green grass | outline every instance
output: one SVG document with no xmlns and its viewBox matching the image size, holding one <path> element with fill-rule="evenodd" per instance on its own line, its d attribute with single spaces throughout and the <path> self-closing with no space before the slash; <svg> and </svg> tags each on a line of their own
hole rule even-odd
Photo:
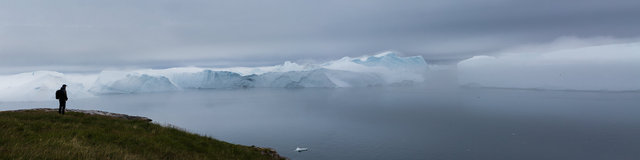
<svg viewBox="0 0 640 160">
<path fill-rule="evenodd" d="M 0 159 L 226 159 L 283 159 L 272 150 L 233 144 L 194 134 L 170 127 L 165 127 L 142 120 L 132 120 L 73 112 L 69 112 L 65 115 L 60 115 L 55 112 L 49 112 L 32 110 L 16 111 L 0 112 Z"/>
</svg>

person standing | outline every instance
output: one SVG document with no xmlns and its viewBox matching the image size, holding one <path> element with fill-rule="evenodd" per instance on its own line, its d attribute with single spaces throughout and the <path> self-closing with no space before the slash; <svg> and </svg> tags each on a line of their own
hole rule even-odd
<svg viewBox="0 0 640 160">
<path fill-rule="evenodd" d="M 61 88 L 61 89 L 56 91 L 56 99 L 60 100 L 59 101 L 59 114 L 64 114 L 65 112 L 66 106 L 66 102 L 68 99 L 66 89 L 66 84 L 63 84 Z"/>
</svg>

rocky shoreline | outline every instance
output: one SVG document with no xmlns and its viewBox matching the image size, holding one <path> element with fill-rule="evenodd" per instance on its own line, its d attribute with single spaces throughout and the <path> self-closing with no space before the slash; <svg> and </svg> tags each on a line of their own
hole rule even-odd
<svg viewBox="0 0 640 160">
<path fill-rule="evenodd" d="M 124 114 L 108 112 L 104 111 L 96 110 L 87 110 L 71 109 L 67 109 L 66 112 L 74 112 L 83 113 L 91 115 L 99 115 L 112 117 L 125 119 L 130 120 L 136 120 L 147 121 L 151 122 L 153 120 L 151 119 L 146 117 L 138 116 L 132 116 Z M 5 112 L 9 112 L 28 111 L 37 111 L 54 112 L 58 112 L 58 109 L 50 108 L 35 108 L 31 109 L 24 109 L 16 110 L 2 111 Z"/>
</svg>

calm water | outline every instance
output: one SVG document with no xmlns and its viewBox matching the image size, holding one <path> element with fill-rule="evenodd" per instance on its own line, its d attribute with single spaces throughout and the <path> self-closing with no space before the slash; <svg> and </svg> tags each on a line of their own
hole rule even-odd
<svg viewBox="0 0 640 160">
<path fill-rule="evenodd" d="M 640 159 L 640 93 L 572 92 L 486 89 L 457 89 L 453 90 L 406 88 L 388 88 L 310 89 L 267 89 L 209 90 L 129 95 L 112 95 L 95 98 L 70 100 L 67 108 L 94 109 L 151 117 L 156 123 L 176 125 L 189 131 L 202 134 L 233 143 L 274 148 L 282 155 L 295 159 L 491 159 Z M 53 100 L 49 102 L 0 102 L 0 111 L 21 108 L 56 107 L 58 103 Z M 310 151 L 297 153 L 292 150 L 298 147 L 310 147 Z"/>
</svg>

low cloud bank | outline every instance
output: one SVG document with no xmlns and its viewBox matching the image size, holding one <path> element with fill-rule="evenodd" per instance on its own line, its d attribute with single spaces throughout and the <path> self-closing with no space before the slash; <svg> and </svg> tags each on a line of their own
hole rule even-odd
<svg viewBox="0 0 640 160">
<path fill-rule="evenodd" d="M 548 47 L 533 47 L 529 50 L 523 49 L 517 50 L 494 56 L 476 56 L 458 63 L 458 80 L 460 85 L 491 87 L 518 88 L 550 89 L 557 90 L 579 90 L 602 91 L 629 91 L 640 90 L 640 42 L 626 42 L 620 43 L 620 41 L 598 39 L 595 43 L 591 40 L 583 41 L 572 39 L 568 40 L 564 39 L 548 45 Z M 562 45 L 567 46 L 563 49 Z"/>
</svg>

